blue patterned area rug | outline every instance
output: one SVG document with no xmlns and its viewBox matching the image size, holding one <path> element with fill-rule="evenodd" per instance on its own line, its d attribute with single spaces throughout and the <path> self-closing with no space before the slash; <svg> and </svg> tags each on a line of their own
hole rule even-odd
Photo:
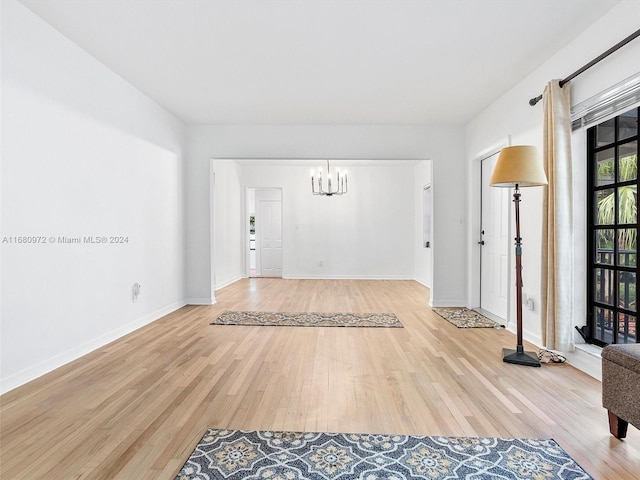
<svg viewBox="0 0 640 480">
<path fill-rule="evenodd" d="M 255 480 L 353 480 L 404 480 L 417 479 L 445 480 L 465 479 L 474 480 L 489 479 L 512 480 L 593 479 L 552 439 L 520 439 L 354 434 L 221 430 L 211 429 L 206 432 L 177 476 L 176 480 L 250 479 Z"/>
</svg>

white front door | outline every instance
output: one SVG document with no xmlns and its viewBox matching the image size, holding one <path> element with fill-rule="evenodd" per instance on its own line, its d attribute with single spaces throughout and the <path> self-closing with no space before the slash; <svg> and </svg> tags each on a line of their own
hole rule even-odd
<svg viewBox="0 0 640 480">
<path fill-rule="evenodd" d="M 511 203 L 509 199 L 509 189 L 489 186 L 489 181 L 497 159 L 498 153 L 482 160 L 481 178 L 482 186 L 481 229 L 481 265 L 480 308 L 502 319 L 507 319 L 508 271 L 509 231 L 509 207 Z"/>
<path fill-rule="evenodd" d="M 261 276 L 274 277 L 282 277 L 282 203 L 280 190 L 256 190 L 256 214 L 255 218 L 256 240 L 256 252 L 257 274 Z"/>
</svg>

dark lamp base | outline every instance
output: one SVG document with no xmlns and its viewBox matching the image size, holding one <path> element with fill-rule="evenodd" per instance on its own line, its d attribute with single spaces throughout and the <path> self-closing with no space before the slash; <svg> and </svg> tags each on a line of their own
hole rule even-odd
<svg viewBox="0 0 640 480">
<path fill-rule="evenodd" d="M 517 364 L 522 365 L 536 367 L 540 367 L 541 365 L 540 361 L 535 353 L 531 352 L 526 352 L 520 349 L 516 350 L 503 348 L 503 361 L 507 363 Z"/>
</svg>

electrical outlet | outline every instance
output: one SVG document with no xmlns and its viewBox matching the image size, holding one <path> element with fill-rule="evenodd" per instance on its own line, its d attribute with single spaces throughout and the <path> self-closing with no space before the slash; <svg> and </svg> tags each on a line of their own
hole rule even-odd
<svg viewBox="0 0 640 480">
<path fill-rule="evenodd" d="M 322 267 L 324 266 L 324 262 L 323 260 L 319 260 L 318 263 L 318 267 Z"/>
<path fill-rule="evenodd" d="M 531 311 L 533 311 L 535 307 L 533 298 L 529 297 L 527 300 L 526 304 L 528 309 Z"/>
<path fill-rule="evenodd" d="M 135 302 L 136 302 L 138 298 L 141 293 L 141 287 L 140 283 L 135 283 L 132 288 L 132 301 Z"/>
</svg>

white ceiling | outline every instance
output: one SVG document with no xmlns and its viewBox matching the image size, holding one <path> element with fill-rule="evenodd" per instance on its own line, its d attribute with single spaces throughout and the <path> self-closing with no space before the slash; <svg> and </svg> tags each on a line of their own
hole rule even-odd
<svg viewBox="0 0 640 480">
<path fill-rule="evenodd" d="M 23 0 L 22 3 L 104 64 L 188 124 L 464 124 L 615 5 L 617 0 Z M 572 73 L 561 71 L 558 78 Z"/>
</svg>

